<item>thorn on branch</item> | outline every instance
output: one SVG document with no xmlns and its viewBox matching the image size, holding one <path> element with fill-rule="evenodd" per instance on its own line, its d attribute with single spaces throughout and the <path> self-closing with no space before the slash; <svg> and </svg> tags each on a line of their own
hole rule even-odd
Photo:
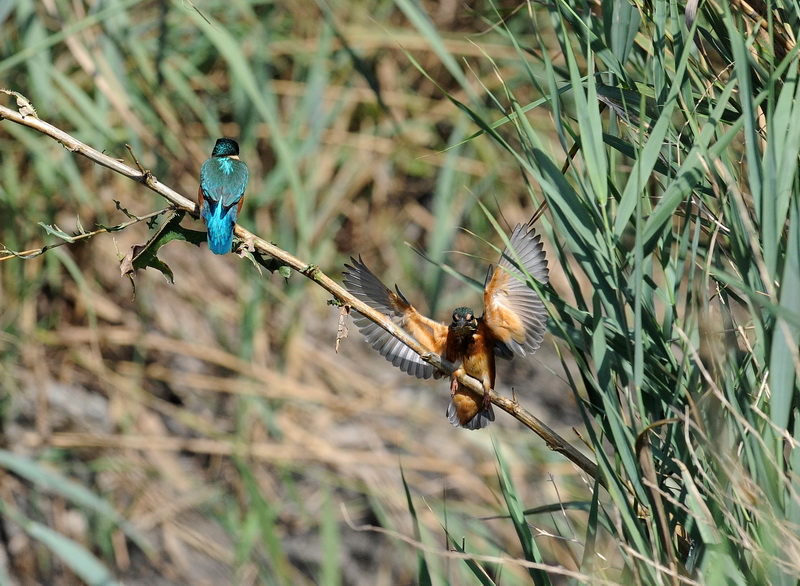
<svg viewBox="0 0 800 586">
<path fill-rule="evenodd" d="M 125 146 L 129 152 L 134 162 L 141 173 L 143 177 L 149 172 L 144 169 L 134 152 L 131 146 L 126 143 Z"/>
<path fill-rule="evenodd" d="M 151 171 L 144 168 L 138 159 L 130 145 L 126 143 L 125 145 L 129 152 L 133 160 L 141 174 L 137 181 L 146 185 L 152 188 L 157 180 Z"/>
</svg>

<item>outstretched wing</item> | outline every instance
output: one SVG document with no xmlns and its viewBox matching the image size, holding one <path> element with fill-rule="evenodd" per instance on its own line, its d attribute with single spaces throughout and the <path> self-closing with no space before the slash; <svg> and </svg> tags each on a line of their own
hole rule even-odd
<svg viewBox="0 0 800 586">
<path fill-rule="evenodd" d="M 549 271 L 540 236 L 535 231 L 530 222 L 515 227 L 509 240 L 510 246 L 504 250 L 496 268 L 490 266 L 485 282 L 484 299 L 485 306 L 483 319 L 496 341 L 495 350 L 499 356 L 509 359 L 515 354 L 523 356 L 539 348 L 546 329 L 546 309 L 538 294 L 526 283 L 525 271 L 544 285 L 549 281 Z"/>
<path fill-rule="evenodd" d="M 421 315 L 406 299 L 397 287 L 395 293 L 386 287 L 367 267 L 360 258 L 357 260 L 351 257 L 352 266 L 346 264 L 343 279 L 345 287 L 357 298 L 378 311 L 390 317 L 395 324 L 403 329 L 431 352 L 441 355 L 444 350 L 444 343 L 447 333 L 447 326 Z M 416 352 L 360 313 L 353 311 L 353 320 L 368 343 L 390 362 L 405 372 L 418 378 L 428 379 L 438 371 L 430 364 L 422 360 Z"/>
</svg>

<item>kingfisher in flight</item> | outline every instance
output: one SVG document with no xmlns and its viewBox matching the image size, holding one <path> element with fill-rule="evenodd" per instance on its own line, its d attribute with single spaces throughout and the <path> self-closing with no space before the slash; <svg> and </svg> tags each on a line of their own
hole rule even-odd
<svg viewBox="0 0 800 586">
<path fill-rule="evenodd" d="M 239 144 L 230 138 L 219 138 L 216 142 L 210 158 L 205 161 L 201 168 L 198 201 L 201 215 L 207 226 L 209 249 L 216 254 L 226 254 L 231 251 L 234 225 L 244 202 L 244 193 L 249 177 L 247 165 L 239 159 Z"/>
<path fill-rule="evenodd" d="M 527 282 L 527 274 L 543 285 L 549 281 L 549 269 L 540 236 L 533 230 L 532 221 L 515 227 L 496 267 L 490 265 L 484 284 L 484 313 L 478 317 L 470 307 L 459 307 L 453 311 L 451 324 L 447 325 L 424 316 L 413 307 L 396 285 L 394 291 L 385 286 L 361 259 L 352 259 L 343 274 L 344 286 L 357 298 L 385 315 L 428 350 L 455 364 L 457 368 L 450 381 L 451 401 L 446 414 L 452 425 L 472 430 L 482 429 L 495 419 L 489 395 L 495 384 L 495 355 L 505 359 L 532 354 L 540 347 L 546 328 L 546 310 L 540 297 Z M 413 376 L 424 379 L 443 376 L 439 370 L 423 360 L 416 352 L 363 315 L 353 312 L 353 320 L 368 343 L 396 367 Z M 483 394 L 478 394 L 458 382 L 457 376 L 465 374 L 477 379 L 483 387 Z"/>
</svg>

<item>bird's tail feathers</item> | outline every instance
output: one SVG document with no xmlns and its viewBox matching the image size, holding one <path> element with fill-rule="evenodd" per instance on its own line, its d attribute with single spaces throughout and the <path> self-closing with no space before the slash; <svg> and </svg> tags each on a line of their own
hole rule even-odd
<svg viewBox="0 0 800 586">
<path fill-rule="evenodd" d="M 471 430 L 478 430 L 486 427 L 495 420 L 495 415 L 491 406 L 478 412 L 475 416 L 465 423 L 461 423 L 454 400 L 448 406 L 446 414 L 449 421 L 453 426 Z"/>
</svg>

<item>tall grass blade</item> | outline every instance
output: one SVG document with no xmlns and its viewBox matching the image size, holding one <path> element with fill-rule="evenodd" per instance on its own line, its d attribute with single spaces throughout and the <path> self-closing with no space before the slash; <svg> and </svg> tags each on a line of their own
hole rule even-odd
<svg viewBox="0 0 800 586">
<path fill-rule="evenodd" d="M 0 513 L 22 527 L 26 533 L 49 549 L 56 556 L 78 577 L 86 584 L 90 586 L 114 586 L 122 584 L 115 580 L 108 568 L 90 552 L 80 544 L 47 526 L 40 523 L 26 518 L 18 511 L 0 499 Z"/>
<path fill-rule="evenodd" d="M 407 504 L 412 520 L 415 541 L 421 542 L 421 533 L 419 527 L 419 521 L 408 484 L 402 467 L 401 465 L 400 471 Z M 427 561 L 423 551 L 417 550 L 417 583 L 423 586 L 432 586 L 432 580 Z"/>
<path fill-rule="evenodd" d="M 498 477 L 500 481 L 500 488 L 504 501 L 518 538 L 525 559 L 539 564 L 543 564 L 543 558 L 530 529 L 518 496 L 511 481 L 508 468 L 502 456 L 499 446 L 493 441 L 498 467 Z M 551 585 L 550 576 L 544 570 L 530 568 L 529 573 L 534 583 L 538 586 Z"/>
</svg>

